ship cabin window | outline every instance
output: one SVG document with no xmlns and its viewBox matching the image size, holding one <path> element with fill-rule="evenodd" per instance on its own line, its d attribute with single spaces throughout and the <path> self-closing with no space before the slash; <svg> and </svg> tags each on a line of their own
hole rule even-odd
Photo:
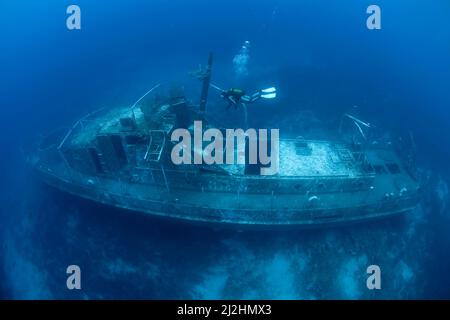
<svg viewBox="0 0 450 320">
<path fill-rule="evenodd" d="M 387 172 L 384 166 L 382 165 L 373 165 L 373 168 L 376 174 L 386 174 Z"/>
<path fill-rule="evenodd" d="M 393 163 L 389 163 L 385 165 L 391 174 L 399 174 L 400 172 L 400 168 L 397 164 Z"/>
</svg>

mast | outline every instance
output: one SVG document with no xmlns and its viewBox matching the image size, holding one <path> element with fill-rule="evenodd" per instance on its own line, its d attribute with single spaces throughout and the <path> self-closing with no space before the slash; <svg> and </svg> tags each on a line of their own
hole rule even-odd
<svg viewBox="0 0 450 320">
<path fill-rule="evenodd" d="M 211 51 L 209 54 L 208 60 L 208 64 L 202 78 L 203 81 L 200 102 L 200 111 L 204 113 L 205 111 L 206 113 L 206 107 L 211 77 L 213 58 L 213 54 Z"/>
</svg>

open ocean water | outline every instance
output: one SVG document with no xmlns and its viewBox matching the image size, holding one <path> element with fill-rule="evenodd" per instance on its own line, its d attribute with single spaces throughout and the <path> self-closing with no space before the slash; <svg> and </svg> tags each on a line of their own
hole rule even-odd
<svg viewBox="0 0 450 320">
<path fill-rule="evenodd" d="M 365 1 L 260 0 L 256 1 L 218 0 L 39 1 L 3 0 L 0 4 L 0 98 L 1 123 L 0 136 L 0 299 L 118 299 L 139 298 L 162 299 L 450 299 L 450 206 L 449 196 L 450 162 L 450 4 L 449 0 Z M 52 129 L 69 125 L 86 113 L 102 106 L 130 105 L 156 83 L 163 81 L 192 82 L 188 73 L 206 60 L 209 51 L 214 52 L 213 82 L 225 87 L 244 86 L 252 90 L 274 84 L 280 92 L 276 102 L 249 107 L 249 121 L 253 124 L 279 125 L 280 130 L 302 135 L 301 115 L 310 111 L 322 124 L 333 123 L 345 112 L 355 109 L 361 117 L 389 131 L 411 133 L 416 141 L 418 169 L 424 192 L 420 206 L 406 215 L 379 221 L 328 229 L 277 231 L 247 231 L 208 228 L 144 217 L 79 199 L 47 187 L 37 180 L 23 158 L 21 149 Z M 82 290 L 66 290 L 66 267 L 72 264 L 79 265 L 82 271 Z M 372 264 L 379 265 L 382 271 L 382 290 L 366 290 L 366 267 Z M 368 30 L 366 9 L 371 3 L 381 7 L 382 30 Z M 81 8 L 81 30 L 68 31 L 66 9 L 73 3 Z M 243 62 L 246 70 L 237 70 L 233 60 L 238 55 L 245 40 L 252 44 Z M 223 113 L 224 106 L 211 91 L 210 109 Z M 227 121 L 242 121 L 242 114 L 231 109 Z"/>
</svg>

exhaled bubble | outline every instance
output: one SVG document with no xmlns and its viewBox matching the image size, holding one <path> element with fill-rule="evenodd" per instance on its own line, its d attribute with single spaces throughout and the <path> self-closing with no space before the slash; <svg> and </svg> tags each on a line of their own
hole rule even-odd
<svg viewBox="0 0 450 320">
<path fill-rule="evenodd" d="M 233 61 L 234 69 L 236 77 L 240 77 L 248 75 L 248 63 L 250 58 L 249 51 L 250 47 L 250 43 L 249 41 L 245 41 L 239 52 L 234 56 Z"/>
</svg>

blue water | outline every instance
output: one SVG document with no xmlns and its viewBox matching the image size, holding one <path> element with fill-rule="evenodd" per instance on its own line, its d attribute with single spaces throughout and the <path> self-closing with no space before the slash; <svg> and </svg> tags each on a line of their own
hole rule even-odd
<svg viewBox="0 0 450 320">
<path fill-rule="evenodd" d="M 306 1 L 268 1 L 207 0 L 49 1 L 3 0 L 0 4 L 0 49 L 1 153 L 0 298 L 176 298 L 373 299 L 450 298 L 450 236 L 449 165 L 450 155 L 450 2 L 446 0 Z M 295 115 L 310 109 L 318 118 L 331 122 L 355 106 L 361 116 L 382 127 L 395 132 L 411 131 L 417 144 L 418 165 L 424 185 L 424 198 L 419 208 L 404 217 L 335 229 L 281 232 L 245 232 L 209 229 L 144 218 L 83 201 L 50 189 L 36 181 L 22 159 L 21 148 L 54 128 L 68 125 L 84 114 L 101 106 L 129 105 L 156 83 L 171 80 L 192 83 L 187 73 L 206 61 L 208 51 L 215 53 L 213 82 L 226 87 L 242 85 L 252 91 L 266 85 L 275 85 L 279 91 L 278 104 L 268 104 L 251 119 L 255 124 L 271 120 L 280 124 L 280 129 L 296 126 Z M 251 42 L 248 76 L 238 78 L 233 72 L 233 59 L 246 39 Z M 382 269 L 382 291 L 369 291 L 365 286 L 366 266 L 377 263 Z M 82 291 L 67 291 L 65 267 L 77 263 L 82 269 Z M 366 27 L 366 7 L 375 3 L 382 8 L 382 30 L 369 31 Z M 79 4 L 82 14 L 82 30 L 68 31 L 66 27 L 66 7 L 71 4 Z"/>
</svg>

